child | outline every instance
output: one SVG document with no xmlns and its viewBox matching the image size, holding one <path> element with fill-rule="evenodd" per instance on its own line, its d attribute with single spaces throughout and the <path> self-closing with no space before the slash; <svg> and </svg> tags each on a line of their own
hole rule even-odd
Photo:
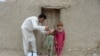
<svg viewBox="0 0 100 56">
<path fill-rule="evenodd" d="M 53 52 L 54 42 L 54 32 L 53 34 L 54 30 L 55 29 L 49 29 L 49 34 L 46 35 L 46 37 L 44 45 L 45 47 L 48 51 L 48 56 L 53 56 Z"/>
<path fill-rule="evenodd" d="M 56 55 L 59 56 L 61 56 L 62 52 L 64 46 L 65 34 L 63 27 L 63 24 L 61 22 L 57 24 L 57 29 L 55 30 L 54 41 L 55 45 L 54 43 L 55 47 Z"/>
</svg>

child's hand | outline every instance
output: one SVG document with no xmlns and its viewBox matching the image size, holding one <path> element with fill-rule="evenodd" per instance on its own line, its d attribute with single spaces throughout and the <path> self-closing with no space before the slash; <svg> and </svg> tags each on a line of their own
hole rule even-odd
<svg viewBox="0 0 100 56">
<path fill-rule="evenodd" d="M 54 29 L 51 29 L 50 32 L 53 33 L 54 31 Z"/>
<path fill-rule="evenodd" d="M 52 35 L 54 31 L 54 29 L 48 29 L 50 30 L 46 31 L 46 34 L 51 34 Z"/>
<path fill-rule="evenodd" d="M 50 34 L 50 31 L 46 31 L 46 34 Z"/>
<path fill-rule="evenodd" d="M 54 31 L 54 29 L 50 29 L 50 30 L 51 35 Z"/>
</svg>

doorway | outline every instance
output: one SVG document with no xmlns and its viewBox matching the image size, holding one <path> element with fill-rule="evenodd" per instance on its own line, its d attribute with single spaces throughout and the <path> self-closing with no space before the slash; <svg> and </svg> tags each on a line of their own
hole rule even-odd
<svg viewBox="0 0 100 56">
<path fill-rule="evenodd" d="M 60 9 L 52 9 L 46 8 L 42 8 L 42 13 L 46 14 L 47 18 L 43 24 L 43 25 L 47 25 L 52 28 L 55 28 L 58 21 L 59 23 L 60 19 Z"/>
<path fill-rule="evenodd" d="M 51 28 L 56 28 L 57 23 L 60 21 L 60 9 L 53 9 L 45 8 L 41 8 L 41 13 L 42 13 L 46 14 L 47 18 L 43 24 L 41 25 L 47 25 Z M 37 39 L 37 45 L 38 49 L 37 47 L 39 53 L 41 53 L 44 54 L 42 53 L 46 54 L 45 49 L 43 49 L 43 43 L 45 42 L 43 42 L 45 39 L 45 35 L 44 35 L 40 33 L 36 34 L 37 36 L 36 35 Z"/>
</svg>

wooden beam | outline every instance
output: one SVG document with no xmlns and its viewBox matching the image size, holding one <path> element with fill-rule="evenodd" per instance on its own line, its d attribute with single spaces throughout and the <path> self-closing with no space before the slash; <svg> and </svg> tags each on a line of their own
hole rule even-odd
<svg viewBox="0 0 100 56">
<path fill-rule="evenodd" d="M 61 6 L 42 6 L 42 8 L 51 9 L 62 9 L 67 7 Z"/>
</svg>

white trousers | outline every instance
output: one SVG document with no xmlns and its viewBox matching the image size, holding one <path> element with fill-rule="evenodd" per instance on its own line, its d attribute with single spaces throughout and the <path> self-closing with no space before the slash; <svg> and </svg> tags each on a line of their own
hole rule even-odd
<svg viewBox="0 0 100 56">
<path fill-rule="evenodd" d="M 30 43 L 32 47 L 33 52 L 37 53 L 35 52 L 37 52 L 36 43 L 35 35 L 34 35 L 33 31 L 31 32 L 25 29 L 22 29 L 23 39 L 23 43 L 24 55 L 27 55 L 28 54 L 29 44 Z"/>
</svg>

